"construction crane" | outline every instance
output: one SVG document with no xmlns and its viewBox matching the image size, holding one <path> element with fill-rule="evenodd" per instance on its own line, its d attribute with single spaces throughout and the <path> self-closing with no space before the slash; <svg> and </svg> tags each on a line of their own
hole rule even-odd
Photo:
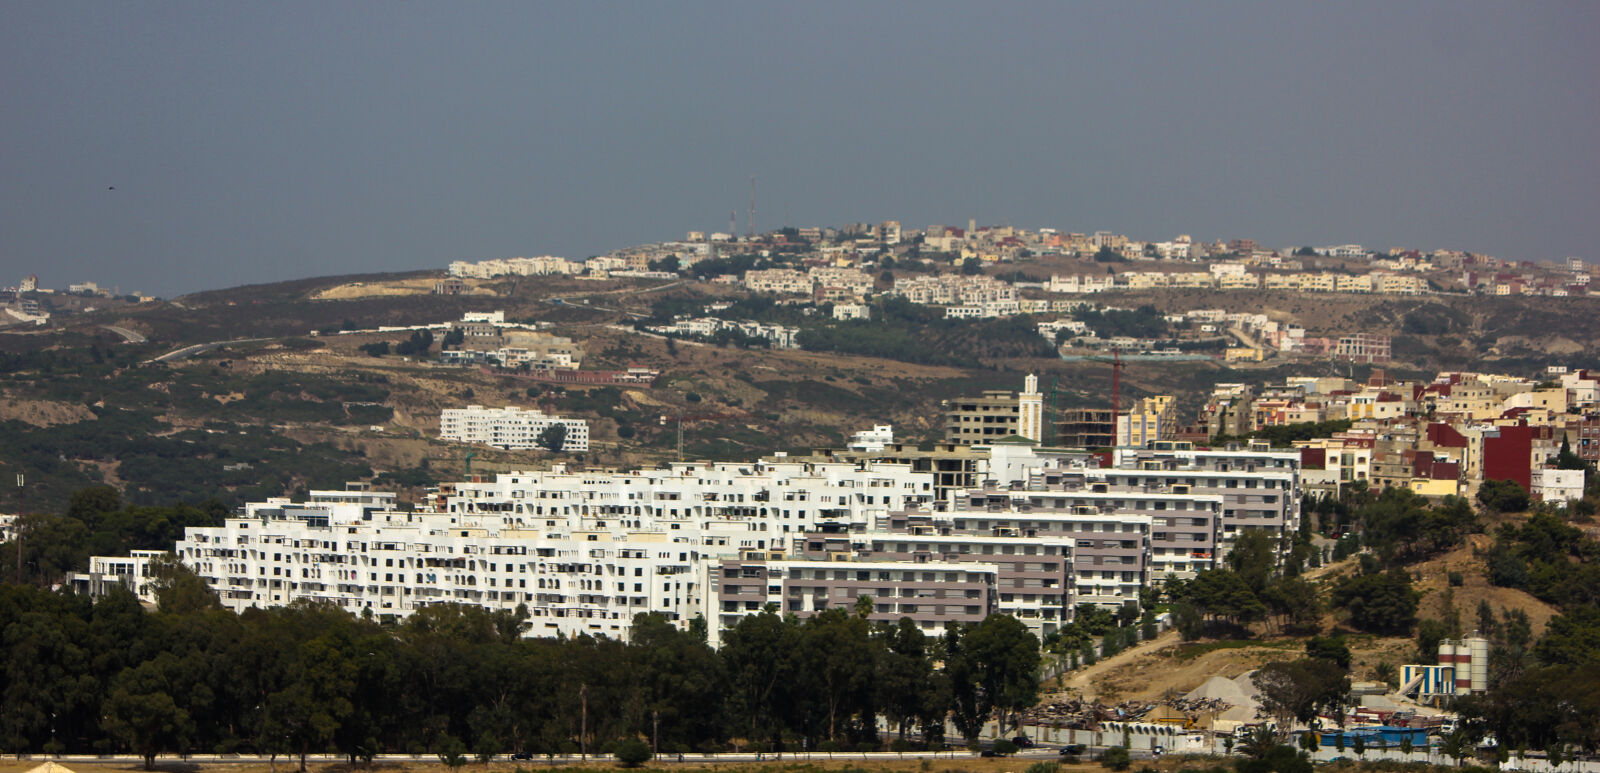
<svg viewBox="0 0 1600 773">
<path fill-rule="evenodd" d="M 683 444 L 684 436 L 683 432 L 684 422 L 689 422 L 720 419 L 748 419 L 752 418 L 750 414 L 742 412 L 723 412 L 717 413 L 685 414 L 681 413 L 676 417 L 677 429 L 677 455 L 678 461 L 683 461 Z M 668 419 L 668 415 L 661 415 L 659 423 L 665 425 Z"/>
<path fill-rule="evenodd" d="M 1110 364 L 1112 367 L 1111 414 L 1112 444 L 1116 445 L 1117 428 L 1120 411 L 1120 385 L 1122 372 L 1126 365 L 1120 358 L 1120 348 L 1113 346 L 1111 358 L 1088 356 L 1084 357 L 1085 360 Z"/>
</svg>

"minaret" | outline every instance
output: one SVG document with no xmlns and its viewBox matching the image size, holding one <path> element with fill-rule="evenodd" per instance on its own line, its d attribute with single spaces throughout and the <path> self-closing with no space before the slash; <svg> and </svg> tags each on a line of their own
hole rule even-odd
<svg viewBox="0 0 1600 773">
<path fill-rule="evenodd" d="M 1043 424 L 1042 395 L 1038 391 L 1038 380 L 1036 375 L 1030 374 L 1026 376 L 1023 392 L 1019 394 L 1018 434 L 1037 443 L 1043 443 Z"/>
</svg>

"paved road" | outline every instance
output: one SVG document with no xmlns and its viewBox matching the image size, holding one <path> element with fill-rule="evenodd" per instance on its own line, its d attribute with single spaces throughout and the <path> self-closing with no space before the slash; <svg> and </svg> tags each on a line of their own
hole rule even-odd
<svg viewBox="0 0 1600 773">
<path fill-rule="evenodd" d="M 232 344 L 251 343 L 273 340 L 268 338 L 249 338 L 212 342 L 192 345 L 175 350 L 159 356 L 148 361 L 144 364 L 178 361 L 201 353 Z"/>
<path fill-rule="evenodd" d="M 123 327 L 110 325 L 103 325 L 102 328 L 117 334 L 123 337 L 126 343 L 145 343 L 147 338 L 137 332 Z"/>
</svg>

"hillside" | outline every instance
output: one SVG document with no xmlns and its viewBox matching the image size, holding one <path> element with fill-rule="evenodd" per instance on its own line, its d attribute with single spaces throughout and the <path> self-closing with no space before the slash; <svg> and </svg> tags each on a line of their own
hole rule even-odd
<svg viewBox="0 0 1600 773">
<path fill-rule="evenodd" d="M 670 341 L 631 329 L 640 317 L 747 297 L 742 290 L 702 283 L 545 277 L 471 282 L 466 295 L 432 295 L 436 272 L 317 278 L 204 292 L 166 302 L 69 317 L 65 328 L 0 332 L 0 421 L 11 430 L 0 444 L 0 464 L 28 472 L 29 487 L 5 501 L 13 508 L 57 508 L 71 489 L 102 481 L 126 487 L 132 500 L 149 504 L 220 497 L 224 502 L 379 475 L 390 485 L 421 485 L 461 473 L 464 449 L 433 441 L 440 409 L 472 403 L 536 406 L 591 421 L 594 452 L 570 462 L 611 465 L 650 463 L 676 457 L 680 415 L 686 457 L 731 459 L 841 445 L 850 433 L 877 423 L 894 423 L 898 438 L 921 443 L 936 439 L 938 401 L 986 389 L 1017 389 L 1025 373 L 1037 373 L 1048 404 L 1061 408 L 1109 403 L 1110 367 L 1096 362 L 1065 362 L 1050 355 L 1026 322 L 945 322 L 914 308 L 899 311 L 889 358 L 837 352 L 750 349 Z M 1410 328 L 1431 355 L 1389 366 L 1398 375 L 1427 373 L 1458 349 L 1505 356 L 1469 364 L 1508 369 L 1584 359 L 1563 341 L 1600 338 L 1600 314 L 1571 312 L 1589 299 L 1390 298 L 1181 291 L 1097 296 L 1109 305 L 1261 310 L 1325 336 L 1371 328 L 1401 335 Z M 467 312 L 494 310 L 571 339 L 585 351 L 584 368 L 648 367 L 663 373 L 653 388 L 556 387 L 507 374 L 443 367 L 409 358 L 367 356 L 361 345 L 404 340 L 402 334 L 316 335 L 330 331 L 450 321 Z M 1319 361 L 1273 361 L 1237 368 L 1205 361 L 1129 363 L 1123 378 L 1124 401 L 1144 394 L 1175 393 L 1186 419 L 1215 382 L 1274 379 L 1293 374 L 1368 370 Z M 544 455 L 479 451 L 475 470 L 548 462 Z M 167 364 L 148 361 L 187 345 L 237 341 Z M 804 323 L 805 314 L 756 302 L 752 312 Z M 111 324 L 145 335 L 145 343 L 126 343 Z M 185 473 L 174 477 L 170 459 L 187 458 Z M 848 335 L 879 335 L 880 328 L 866 327 Z"/>
</svg>

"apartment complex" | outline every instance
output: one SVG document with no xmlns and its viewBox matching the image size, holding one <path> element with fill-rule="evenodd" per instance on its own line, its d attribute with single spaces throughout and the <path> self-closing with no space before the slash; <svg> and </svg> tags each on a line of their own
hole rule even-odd
<svg viewBox="0 0 1600 773">
<path fill-rule="evenodd" d="M 395 619 L 432 604 L 458 603 L 529 612 L 530 635 L 602 634 L 624 638 L 635 613 L 660 612 L 681 626 L 702 615 L 717 630 L 769 605 L 802 617 L 830 607 L 869 605 L 872 620 L 911 619 L 930 633 L 998 611 L 1013 615 L 1043 637 L 1068 622 L 1080 602 L 1115 607 L 1138 601 L 1141 589 L 1170 575 L 1183 578 L 1217 565 L 1242 529 L 1262 528 L 1281 538 L 1298 526 L 1298 453 L 1193 450 L 1180 444 L 1119 451 L 1111 469 L 1094 455 L 1009 443 L 986 447 L 950 446 L 945 456 L 962 459 L 967 472 L 939 487 L 935 468 L 882 460 L 915 456 L 891 444 L 848 461 L 783 457 L 748 463 L 681 463 L 646 471 L 570 471 L 563 466 L 447 485 L 415 512 L 398 509 L 393 493 L 317 491 L 302 503 L 283 498 L 250 504 L 217 527 L 189 528 L 173 553 L 218 592 L 225 607 L 238 610 L 311 599 Z M 95 558 L 95 571 L 72 580 L 89 593 L 121 581 L 148 598 L 151 554 L 127 559 Z"/>
<path fill-rule="evenodd" d="M 463 409 L 446 409 L 441 412 L 440 439 L 471 443 L 480 443 L 507 450 L 528 450 L 545 447 L 541 439 L 550 428 L 560 426 L 565 428 L 561 451 L 584 452 L 589 450 L 589 429 L 586 421 L 545 414 L 538 410 L 527 410 L 512 406 L 500 408 L 488 408 L 478 405 L 471 405 Z"/>
</svg>

